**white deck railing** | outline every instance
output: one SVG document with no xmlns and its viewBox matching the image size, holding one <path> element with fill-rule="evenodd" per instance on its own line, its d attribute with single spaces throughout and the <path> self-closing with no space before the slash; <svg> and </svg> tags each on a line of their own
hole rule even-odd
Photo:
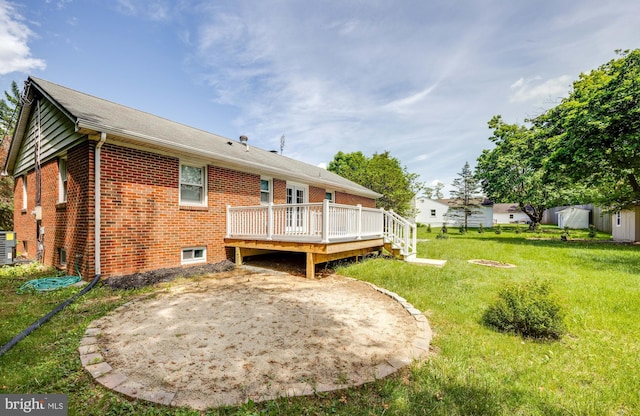
<svg viewBox="0 0 640 416">
<path fill-rule="evenodd" d="M 290 204 L 235 207 L 227 206 L 227 238 L 248 238 L 255 239 L 328 243 L 334 241 L 344 241 L 383 237 L 383 211 L 379 209 L 337 204 L 326 201 L 322 203 Z"/>
<path fill-rule="evenodd" d="M 409 221 L 390 210 L 391 211 L 384 211 L 384 237 L 385 241 L 391 244 L 393 248 L 399 249 L 401 254 L 405 257 L 415 257 L 417 252 L 417 231 L 416 224 Z"/>
<path fill-rule="evenodd" d="M 404 256 L 415 254 L 416 242 L 415 225 L 394 213 L 380 209 L 357 206 L 337 204 L 326 201 L 319 203 L 293 204 L 273 204 L 254 206 L 227 207 L 227 238 L 330 243 L 375 238 L 383 238 L 401 251 Z"/>
</svg>

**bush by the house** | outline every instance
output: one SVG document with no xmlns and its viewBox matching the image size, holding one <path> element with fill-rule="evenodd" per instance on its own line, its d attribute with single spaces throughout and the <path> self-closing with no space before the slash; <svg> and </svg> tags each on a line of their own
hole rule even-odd
<svg viewBox="0 0 640 416">
<path fill-rule="evenodd" d="M 525 337 L 540 339 L 559 339 L 565 333 L 564 313 L 557 301 L 551 297 L 549 283 L 545 282 L 532 281 L 518 284 L 513 283 L 506 286 L 500 291 L 497 301 L 488 307 L 482 316 L 482 322 L 486 325 L 499 331 L 516 333 Z"/>
</svg>

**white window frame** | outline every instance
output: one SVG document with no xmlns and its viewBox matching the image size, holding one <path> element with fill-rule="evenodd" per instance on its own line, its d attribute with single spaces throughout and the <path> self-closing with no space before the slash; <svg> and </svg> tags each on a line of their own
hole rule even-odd
<svg viewBox="0 0 640 416">
<path fill-rule="evenodd" d="M 187 247 L 181 249 L 181 264 L 187 264 L 202 263 L 206 262 L 207 254 L 206 247 L 202 246 L 200 247 Z M 196 258 L 196 252 L 201 250 L 202 255 Z M 190 253 L 192 254 L 185 259 L 185 253 Z"/>
<path fill-rule="evenodd" d="M 179 165 L 179 185 L 178 189 L 179 201 L 179 205 L 188 206 L 207 206 L 207 197 L 208 191 L 207 180 L 208 172 L 207 165 L 200 164 L 181 161 Z M 183 201 L 182 196 L 182 185 L 189 185 L 193 186 L 198 184 L 183 183 L 182 176 L 182 170 L 183 166 L 201 169 L 202 175 L 202 192 L 200 201 Z"/>
<path fill-rule="evenodd" d="M 273 202 L 273 182 L 272 178 L 266 177 L 261 177 L 260 180 L 260 201 L 261 205 L 266 205 L 272 202 Z M 265 191 L 262 189 L 262 185 L 263 181 L 268 183 L 268 189 L 269 190 Z M 262 201 L 262 195 L 264 194 L 268 195 L 267 197 L 267 201 Z"/>
<path fill-rule="evenodd" d="M 335 203 L 335 191 L 325 190 L 325 199 L 327 199 L 331 202 Z M 330 196 L 330 198 L 327 198 L 327 196 Z"/>
<path fill-rule="evenodd" d="M 60 266 L 66 266 L 67 264 L 67 252 L 65 248 L 59 248 L 58 251 L 59 256 L 59 260 Z"/>
<path fill-rule="evenodd" d="M 58 159 L 59 181 L 59 193 L 58 200 L 60 203 L 67 202 L 68 184 L 68 179 L 67 158 L 65 157 L 61 157 Z"/>
<path fill-rule="evenodd" d="M 22 210 L 26 210 L 28 206 L 28 191 L 27 174 L 23 174 L 23 184 L 22 189 L 23 187 Z"/>
<path fill-rule="evenodd" d="M 616 225 L 617 227 L 621 227 L 622 223 L 622 216 L 620 211 L 619 210 L 616 214 Z"/>
<path fill-rule="evenodd" d="M 437 216 L 436 211 L 436 209 L 431 209 L 430 212 L 430 217 L 432 217 L 432 218 Z"/>
</svg>

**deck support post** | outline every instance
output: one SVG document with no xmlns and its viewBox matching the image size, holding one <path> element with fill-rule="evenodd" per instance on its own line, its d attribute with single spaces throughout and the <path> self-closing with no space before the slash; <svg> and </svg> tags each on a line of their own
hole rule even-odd
<svg viewBox="0 0 640 416">
<path fill-rule="evenodd" d="M 242 266 L 242 260 L 243 262 L 242 253 L 242 249 L 243 248 L 235 246 L 235 265 L 238 267 Z"/>
<path fill-rule="evenodd" d="M 315 268 L 314 253 L 312 252 L 307 252 L 306 255 L 306 278 L 311 279 L 315 278 Z"/>
</svg>

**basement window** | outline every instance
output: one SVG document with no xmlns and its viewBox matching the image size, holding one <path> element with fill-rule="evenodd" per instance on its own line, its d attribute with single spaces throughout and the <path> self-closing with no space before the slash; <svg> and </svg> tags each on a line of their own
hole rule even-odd
<svg viewBox="0 0 640 416">
<path fill-rule="evenodd" d="M 63 265 L 63 267 L 67 265 L 67 254 L 66 249 L 63 248 L 59 248 L 58 250 L 59 258 L 59 262 L 62 267 Z"/>
<path fill-rule="evenodd" d="M 190 248 L 186 248 L 182 249 L 181 260 L 181 264 L 188 264 L 193 263 L 206 262 L 206 247 L 192 247 Z"/>
</svg>

